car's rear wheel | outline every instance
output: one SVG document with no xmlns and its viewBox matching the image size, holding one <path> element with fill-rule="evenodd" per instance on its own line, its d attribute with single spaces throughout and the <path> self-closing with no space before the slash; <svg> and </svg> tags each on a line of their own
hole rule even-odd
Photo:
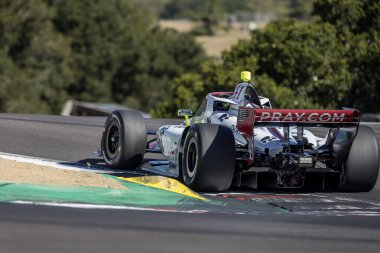
<svg viewBox="0 0 380 253">
<path fill-rule="evenodd" d="M 350 192 L 366 192 L 371 190 L 376 184 L 379 171 L 379 153 L 377 140 L 375 135 L 370 127 L 361 125 L 358 130 L 358 132 L 352 144 L 347 161 L 343 164 L 342 173 L 342 190 Z"/>
<path fill-rule="evenodd" d="M 113 168 L 130 170 L 137 168 L 143 159 L 145 153 L 146 143 L 146 128 L 144 120 L 140 113 L 133 111 L 128 111 L 118 110 L 112 112 L 107 118 L 105 125 L 105 130 L 102 136 L 101 147 L 103 158 L 107 165 Z"/>
<path fill-rule="evenodd" d="M 182 173 L 183 182 L 189 187 L 197 191 L 211 191 L 215 192 L 226 191 L 230 187 L 232 180 L 235 167 L 235 143 L 232 131 L 228 127 L 212 124 L 195 124 L 189 129 L 185 138 L 183 155 L 182 160 Z"/>
</svg>

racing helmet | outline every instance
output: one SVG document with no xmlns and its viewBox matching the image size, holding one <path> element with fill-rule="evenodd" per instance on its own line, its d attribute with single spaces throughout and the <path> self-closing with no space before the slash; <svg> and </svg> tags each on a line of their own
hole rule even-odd
<svg viewBox="0 0 380 253">
<path fill-rule="evenodd" d="M 241 78 L 242 82 L 237 85 L 234 92 L 230 97 L 230 99 L 234 101 L 238 104 L 242 106 L 261 108 L 261 103 L 256 91 L 252 85 L 249 81 L 251 80 L 251 72 L 247 71 L 243 71 L 242 73 L 241 71 Z"/>
</svg>

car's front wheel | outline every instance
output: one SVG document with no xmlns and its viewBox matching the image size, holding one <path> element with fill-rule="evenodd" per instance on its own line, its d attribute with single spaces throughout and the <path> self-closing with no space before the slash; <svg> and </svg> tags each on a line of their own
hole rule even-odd
<svg viewBox="0 0 380 253">
<path fill-rule="evenodd" d="M 146 128 L 144 120 L 140 113 L 133 111 L 116 110 L 112 112 L 107 118 L 105 125 L 105 130 L 102 136 L 101 147 L 103 158 L 107 165 L 113 168 L 130 170 L 132 169 L 136 169 L 142 161 L 145 153 L 147 135 L 146 137 Z"/>
</svg>

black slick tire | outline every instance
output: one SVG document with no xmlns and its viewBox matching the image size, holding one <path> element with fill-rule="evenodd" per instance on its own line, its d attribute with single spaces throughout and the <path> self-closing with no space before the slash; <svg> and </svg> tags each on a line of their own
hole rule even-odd
<svg viewBox="0 0 380 253">
<path fill-rule="evenodd" d="M 212 124 L 194 124 L 189 129 L 185 137 L 181 170 L 182 178 L 185 185 L 196 191 L 207 192 L 219 192 L 228 190 L 232 182 L 235 166 L 235 143 L 233 134 L 231 130 L 224 126 Z"/>
<path fill-rule="evenodd" d="M 343 164 L 342 177 L 342 190 L 348 192 L 369 192 L 376 184 L 379 171 L 379 153 L 377 140 L 375 135 L 370 127 L 361 125 L 359 127 L 357 135 L 352 144 L 347 161 Z"/>
<path fill-rule="evenodd" d="M 105 130 L 102 136 L 101 147 L 103 158 L 107 165 L 113 168 L 131 170 L 136 169 L 142 161 L 145 153 L 147 135 L 146 132 L 146 128 L 144 120 L 142 116 L 139 112 L 134 111 L 116 110 L 108 115 L 105 125 Z"/>
</svg>

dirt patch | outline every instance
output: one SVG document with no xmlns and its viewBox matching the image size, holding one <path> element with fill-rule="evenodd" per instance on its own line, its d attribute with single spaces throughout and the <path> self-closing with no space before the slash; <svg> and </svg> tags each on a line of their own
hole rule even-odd
<svg viewBox="0 0 380 253">
<path fill-rule="evenodd" d="M 198 23 L 192 21 L 184 20 L 160 20 L 159 23 L 159 25 L 161 28 L 172 29 L 176 30 L 180 32 L 190 32 Z"/>
<path fill-rule="evenodd" d="M 232 45 L 236 44 L 239 40 L 243 39 L 246 40 L 250 38 L 250 32 L 248 28 L 248 23 L 235 23 L 229 31 L 223 31 L 222 29 L 218 31 L 216 35 L 212 36 L 200 36 L 196 37 L 197 42 L 202 45 L 205 50 L 207 55 L 213 57 L 220 58 L 223 51 L 230 49 Z M 187 20 L 161 20 L 159 23 L 160 27 L 164 28 L 168 28 L 176 30 L 180 32 L 191 32 L 196 26 L 201 24 L 196 22 Z"/>
<path fill-rule="evenodd" d="M 110 179 L 96 173 L 88 172 L 74 171 L 54 168 L 26 163 L 18 162 L 2 159 L 0 159 L 0 181 L 5 181 L 19 183 L 41 184 L 65 186 L 88 186 L 108 188 L 118 189 L 125 188 L 122 184 L 115 180 Z"/>
<path fill-rule="evenodd" d="M 221 57 L 223 51 L 228 50 L 240 40 L 247 40 L 250 38 L 250 34 L 247 31 L 241 32 L 238 30 L 232 30 L 228 32 L 221 32 L 217 34 L 214 36 L 199 36 L 196 38 L 197 42 L 201 44 L 205 50 L 207 55 L 218 58 L 219 57 Z"/>
</svg>

